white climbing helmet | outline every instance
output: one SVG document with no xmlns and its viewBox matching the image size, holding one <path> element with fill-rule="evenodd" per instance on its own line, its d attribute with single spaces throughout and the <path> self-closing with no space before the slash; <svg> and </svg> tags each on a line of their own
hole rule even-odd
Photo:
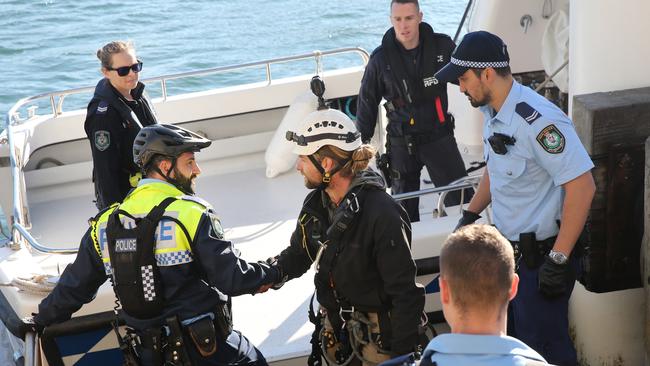
<svg viewBox="0 0 650 366">
<path fill-rule="evenodd" d="M 286 136 L 287 140 L 297 143 L 293 150 L 293 154 L 309 156 L 313 154 L 325 145 L 335 146 L 345 151 L 353 151 L 361 146 L 361 136 L 352 120 L 346 115 L 340 111 L 335 109 L 326 109 L 310 113 L 303 121 L 300 125 L 299 132 L 287 131 Z"/>
</svg>

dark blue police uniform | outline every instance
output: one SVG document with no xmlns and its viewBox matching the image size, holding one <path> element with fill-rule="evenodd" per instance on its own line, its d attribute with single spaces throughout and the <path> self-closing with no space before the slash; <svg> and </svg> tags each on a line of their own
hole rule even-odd
<svg viewBox="0 0 650 366">
<path fill-rule="evenodd" d="M 177 316 L 184 326 L 188 326 L 198 319 L 205 316 L 216 317 L 216 309 L 230 301 L 230 296 L 253 293 L 262 285 L 278 281 L 278 270 L 258 263 L 248 263 L 239 257 L 239 252 L 223 236 L 223 231 L 210 205 L 206 202 L 193 196 L 187 196 L 172 184 L 155 179 L 142 179 L 120 207 L 135 217 L 143 216 L 167 197 L 173 197 L 177 200 L 166 209 L 165 217 L 175 217 L 177 221 L 166 219 L 161 220 L 157 227 L 155 258 L 162 283 L 162 293 L 163 303 L 162 313 L 145 318 L 137 318 L 126 313 L 121 313 L 127 325 L 134 328 L 140 338 L 147 329 L 159 328 L 169 316 Z M 99 287 L 113 274 L 107 246 L 107 218 L 112 210 L 102 211 L 94 220 L 82 240 L 75 261 L 67 266 L 53 291 L 39 305 L 39 312 L 34 319 L 37 325 L 44 326 L 69 320 L 71 315 L 94 298 Z M 267 364 L 265 358 L 249 340 L 237 331 L 232 331 L 224 338 L 216 337 L 216 352 L 209 356 L 202 356 L 189 338 L 188 331 L 184 330 L 185 350 L 193 365 L 252 365 L 263 366 Z M 145 348 L 143 343 L 139 351 L 141 365 L 152 365 L 153 350 Z"/>
<path fill-rule="evenodd" d="M 423 165 L 427 168 L 430 178 L 436 186 L 444 186 L 455 180 L 467 175 L 465 167 L 453 134 L 454 124 L 453 117 L 447 113 L 447 84 L 436 80 L 432 74 L 447 63 L 450 55 L 455 46 L 449 36 L 433 32 L 432 28 L 426 23 L 420 23 L 420 43 L 414 50 L 406 50 L 396 39 L 393 27 L 386 32 L 382 44 L 372 54 L 363 77 L 358 99 L 356 124 L 363 141 L 369 141 L 373 136 L 378 114 L 378 105 L 383 98 L 389 102 L 385 104 L 389 121 L 387 128 L 388 141 L 387 146 L 390 162 L 393 194 L 420 190 L 420 176 Z M 419 221 L 418 197 L 402 202 L 412 222 Z M 445 205 L 456 205 L 460 203 L 460 191 L 447 194 Z M 466 202 L 470 199 L 472 193 L 468 190 L 465 194 Z"/>
<path fill-rule="evenodd" d="M 132 148 L 135 137 L 142 127 L 157 123 L 156 117 L 151 104 L 143 94 L 145 85 L 140 82 L 131 92 L 134 101 L 128 101 L 104 78 L 98 82 L 92 99 L 88 105 L 84 129 L 89 140 L 93 159 L 93 178 L 95 189 L 96 205 L 100 210 L 116 202 L 121 202 L 135 185 L 129 179 L 141 171 L 133 162 Z"/>
</svg>

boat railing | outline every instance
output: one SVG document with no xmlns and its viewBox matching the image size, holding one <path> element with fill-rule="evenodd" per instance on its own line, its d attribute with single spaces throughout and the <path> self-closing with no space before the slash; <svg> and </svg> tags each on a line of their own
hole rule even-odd
<svg viewBox="0 0 650 366">
<path fill-rule="evenodd" d="M 473 0 L 469 0 L 467 4 L 462 17 L 460 21 L 453 39 L 454 43 L 458 44 L 458 38 L 467 19 L 469 14 L 469 12 L 473 4 Z"/>
<path fill-rule="evenodd" d="M 439 194 L 436 211 L 434 212 L 436 217 L 442 217 L 447 216 L 446 207 L 444 203 L 446 197 L 449 192 L 460 191 L 460 200 L 461 204 L 457 207 L 461 214 L 464 207 L 466 189 L 472 189 L 475 193 L 481 178 L 481 175 L 470 175 L 458 179 L 448 185 L 444 186 L 423 189 L 421 190 L 397 194 L 393 194 L 393 198 L 398 201 L 419 197 L 432 194 Z M 490 211 L 488 208 L 486 211 L 488 222 L 491 222 L 491 216 Z"/>
<path fill-rule="evenodd" d="M 226 72 L 230 72 L 264 66 L 265 70 L 265 81 L 267 85 L 271 85 L 273 80 L 271 69 L 271 65 L 310 59 L 314 59 L 315 63 L 315 73 L 320 74 L 323 70 L 322 57 L 345 54 L 358 54 L 365 67 L 370 57 L 367 51 L 359 47 L 349 47 L 323 51 L 315 51 L 308 53 L 290 56 L 275 58 L 254 62 L 231 65 L 172 74 L 149 78 L 141 80 L 147 85 L 151 84 L 160 83 L 161 89 L 162 100 L 166 101 L 168 97 L 168 92 L 167 83 L 172 80 L 176 80 L 197 77 L 207 76 Z M 8 112 L 6 123 L 9 124 L 13 121 L 18 124 L 22 121 L 17 113 L 19 109 L 32 102 L 44 99 L 48 99 L 52 113 L 55 117 L 63 113 L 63 104 L 67 96 L 84 93 L 88 93 L 94 91 L 94 86 L 90 86 L 46 93 L 24 98 L 18 101 Z M 35 113 L 35 109 L 28 109 L 28 117 L 32 117 Z"/>
<path fill-rule="evenodd" d="M 30 235 L 31 223 L 26 191 L 26 186 L 23 168 L 26 163 L 23 147 L 17 146 L 12 128 L 35 116 L 37 107 L 33 105 L 27 108 L 28 119 L 21 119 L 19 111 L 26 106 L 40 100 L 49 100 L 53 118 L 56 118 L 63 113 L 63 104 L 66 97 L 72 95 L 92 92 L 95 87 L 84 87 L 41 94 L 21 99 L 10 108 L 5 119 L 6 124 L 5 128 L 9 150 L 10 166 L 12 177 L 12 200 L 13 204 L 11 216 L 7 217 L 11 230 L 11 243 L 14 248 L 19 248 L 21 243 L 26 243 L 29 248 L 46 253 L 74 253 L 77 249 L 69 248 L 60 249 L 42 246 Z M 320 74 L 323 70 L 323 57 L 344 54 L 357 54 L 365 66 L 370 58 L 367 51 L 359 47 L 349 47 L 323 51 L 315 51 L 308 53 L 259 61 L 179 73 L 144 79 L 144 83 L 151 84 L 159 82 L 161 86 L 162 102 L 168 101 L 167 81 L 195 77 L 199 77 L 257 67 L 264 67 L 266 76 L 265 80 L 267 86 L 271 85 L 273 80 L 271 66 L 275 64 L 311 59 L 315 60 L 315 73 Z"/>
</svg>

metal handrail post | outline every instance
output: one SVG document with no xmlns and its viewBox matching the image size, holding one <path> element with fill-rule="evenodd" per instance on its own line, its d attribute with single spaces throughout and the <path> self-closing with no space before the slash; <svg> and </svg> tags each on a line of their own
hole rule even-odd
<svg viewBox="0 0 650 366">
<path fill-rule="evenodd" d="M 72 254 L 77 253 L 78 249 L 76 248 L 65 248 L 57 249 L 45 247 L 39 244 L 37 240 L 28 232 L 28 230 L 18 223 L 15 223 L 13 226 L 21 235 L 25 241 L 29 244 L 29 248 L 45 253 Z"/>
<path fill-rule="evenodd" d="M 22 171 L 19 167 L 19 163 L 23 160 L 16 157 L 16 150 L 13 132 L 12 131 L 12 116 L 14 112 L 13 108 L 7 113 L 6 126 L 7 138 L 9 149 L 10 166 L 12 177 L 12 198 L 13 200 L 12 217 L 8 218 L 11 225 L 12 241 L 17 242 L 19 238 L 17 229 L 15 225 L 30 221 L 27 218 L 28 213 L 23 212 L 24 205 L 23 205 L 21 192 L 22 188 L 20 177 Z"/>
<path fill-rule="evenodd" d="M 425 195 L 437 193 L 441 193 L 449 191 L 453 191 L 473 187 L 473 183 L 469 182 L 464 183 L 450 184 L 450 185 L 425 189 L 421 190 L 403 193 L 396 194 L 392 196 L 395 200 L 399 201 L 419 197 Z"/>
<path fill-rule="evenodd" d="M 469 0 L 456 32 L 453 39 L 454 43 L 457 43 L 459 35 L 466 20 L 468 14 L 473 2 L 473 0 Z"/>
<path fill-rule="evenodd" d="M 27 366 L 35 366 L 36 347 L 35 342 L 36 344 L 37 337 L 35 332 L 29 331 L 25 333 L 25 341 L 24 339 L 25 344 L 24 365 Z"/>
</svg>

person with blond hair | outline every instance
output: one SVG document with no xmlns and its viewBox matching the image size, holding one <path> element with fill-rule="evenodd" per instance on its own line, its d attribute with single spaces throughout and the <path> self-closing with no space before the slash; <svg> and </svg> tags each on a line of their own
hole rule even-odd
<svg viewBox="0 0 650 366">
<path fill-rule="evenodd" d="M 138 80 L 143 64 L 136 56 L 135 48 L 132 42 L 111 41 L 97 51 L 97 57 L 101 63 L 101 71 L 104 77 L 97 84 L 93 97 L 88 105 L 84 128 L 90 143 L 93 161 L 93 180 L 95 189 L 96 207 L 101 210 L 124 199 L 129 191 L 136 186 L 141 174 L 140 170 L 133 162 L 132 148 L 135 137 L 141 128 L 158 122 L 151 103 L 144 94 L 144 84 Z"/>
</svg>

